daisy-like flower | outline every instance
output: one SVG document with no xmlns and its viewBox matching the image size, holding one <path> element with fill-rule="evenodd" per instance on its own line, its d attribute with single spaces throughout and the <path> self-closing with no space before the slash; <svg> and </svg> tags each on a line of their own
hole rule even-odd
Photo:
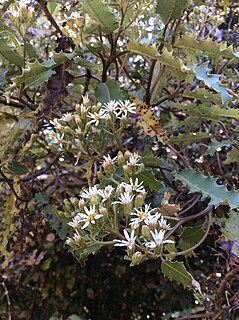
<svg viewBox="0 0 239 320">
<path fill-rule="evenodd" d="M 131 227 L 131 229 L 135 230 L 139 227 L 140 223 L 138 219 L 131 219 L 131 222 L 129 224 Z"/>
<path fill-rule="evenodd" d="M 105 116 L 105 111 L 101 109 L 100 109 L 98 113 L 96 112 L 93 113 L 89 112 L 87 116 L 93 120 L 91 120 L 87 123 L 94 123 L 96 127 L 97 125 L 98 127 L 98 125 L 102 119 L 103 119 L 107 116 Z"/>
<path fill-rule="evenodd" d="M 88 105 L 90 101 L 87 93 L 85 96 L 82 96 L 83 105 L 86 106 Z"/>
<path fill-rule="evenodd" d="M 134 234 L 134 230 L 131 231 L 131 234 L 128 233 L 126 229 L 124 229 L 123 232 L 126 240 L 122 240 L 114 239 L 113 241 L 115 242 L 114 246 L 126 246 L 129 250 L 133 250 L 135 246 L 135 242 L 136 236 Z"/>
<path fill-rule="evenodd" d="M 116 118 L 119 114 L 119 102 L 118 102 L 114 100 L 110 100 L 109 102 L 104 104 L 102 108 L 106 113 L 108 116 L 108 114 L 111 115 L 113 114 L 116 115 Z"/>
<path fill-rule="evenodd" d="M 153 215 L 149 214 L 147 216 L 144 220 L 144 223 L 151 229 L 155 229 L 156 226 L 158 221 L 161 216 L 161 214 L 159 213 L 157 213 Z"/>
<path fill-rule="evenodd" d="M 109 169 L 113 167 L 114 163 L 116 162 L 118 157 L 116 156 L 112 159 L 110 155 L 108 154 L 106 157 L 105 155 L 103 156 L 104 160 L 102 164 L 102 165 L 104 169 L 109 168 Z"/>
<path fill-rule="evenodd" d="M 58 120 L 61 120 L 67 122 L 71 121 L 73 117 L 72 113 L 66 112 L 68 113 L 63 114 L 63 116 Z"/>
<path fill-rule="evenodd" d="M 72 220 L 72 221 L 67 224 L 69 225 L 73 228 L 75 229 L 79 228 L 79 219 L 76 215 Z"/>
<path fill-rule="evenodd" d="M 138 163 L 140 159 L 140 156 L 136 153 L 134 153 L 129 155 L 129 159 L 126 164 L 127 164 L 127 165 L 132 167 L 139 166 L 142 164 Z"/>
<path fill-rule="evenodd" d="M 123 113 L 126 117 L 128 113 L 136 113 L 136 108 L 135 103 L 131 103 L 129 100 L 121 101 L 120 99 L 119 104 L 119 106 L 122 113 L 123 111 Z"/>
<path fill-rule="evenodd" d="M 170 224 L 167 224 L 167 220 L 165 219 L 163 218 L 165 217 L 160 217 L 162 218 L 158 221 L 160 229 L 167 231 L 168 230 L 171 228 Z"/>
<path fill-rule="evenodd" d="M 120 195 L 119 200 L 120 201 L 115 201 L 111 203 L 113 204 L 119 204 L 128 205 L 132 203 L 134 196 L 135 195 L 132 195 L 128 192 L 127 191 L 125 192 L 124 193 Z"/>
<path fill-rule="evenodd" d="M 162 245 L 166 243 L 174 243 L 174 241 L 170 240 L 163 240 L 165 235 L 165 230 L 161 230 L 159 231 L 155 230 L 154 232 L 152 231 L 150 231 L 151 235 L 153 239 L 153 240 L 150 241 L 145 243 L 145 246 L 151 249 L 154 249 L 161 246 Z"/>
<path fill-rule="evenodd" d="M 103 202 L 107 201 L 111 196 L 113 191 L 114 191 L 114 188 L 110 185 L 109 185 L 103 190 L 98 190 L 98 194 L 101 196 L 103 200 L 101 201 Z"/>
<path fill-rule="evenodd" d="M 101 214 L 96 213 L 95 205 L 92 206 L 91 205 L 89 210 L 85 205 L 84 208 L 84 209 L 86 213 L 78 213 L 77 215 L 79 223 L 85 222 L 81 229 L 85 229 L 87 227 L 91 224 L 95 224 L 96 222 L 94 221 L 104 216 Z"/>
<path fill-rule="evenodd" d="M 82 240 L 82 238 L 77 230 L 76 231 L 71 239 L 69 236 L 66 240 L 66 244 L 72 246 L 70 245 L 79 244 Z"/>
<path fill-rule="evenodd" d="M 60 123 L 59 123 L 57 118 L 52 119 L 54 120 L 50 120 L 50 122 L 55 128 L 56 129 L 60 131 L 63 127 Z"/>
<path fill-rule="evenodd" d="M 142 207 L 140 210 L 135 208 L 135 211 L 137 211 L 130 214 L 135 216 L 137 217 L 131 219 L 131 223 L 136 222 L 134 221 L 138 221 L 139 223 L 147 218 L 150 214 L 150 212 L 154 209 L 150 209 L 150 204 L 145 204 L 144 210 Z"/>
<path fill-rule="evenodd" d="M 90 203 L 97 203 L 98 201 L 98 190 L 96 186 L 92 186 L 94 187 L 89 187 L 89 189 L 84 191 L 81 195 L 82 198 L 88 199 L 92 202 Z"/>
<path fill-rule="evenodd" d="M 145 191 L 145 190 L 142 184 L 143 184 L 143 181 L 139 183 L 138 180 L 138 178 L 135 179 L 135 183 L 131 177 L 130 179 L 130 183 L 128 184 L 124 182 L 121 183 L 124 187 L 126 191 L 130 192 L 134 191 L 136 192 L 140 192 Z"/>
</svg>

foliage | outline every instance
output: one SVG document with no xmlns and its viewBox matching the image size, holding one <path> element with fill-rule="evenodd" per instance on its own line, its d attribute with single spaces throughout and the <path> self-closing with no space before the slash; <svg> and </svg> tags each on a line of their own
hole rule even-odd
<svg viewBox="0 0 239 320">
<path fill-rule="evenodd" d="M 69 296 L 77 290 L 77 263 L 70 257 L 71 265 L 61 262 L 61 250 L 67 250 L 82 264 L 90 268 L 95 258 L 110 271 L 110 260 L 116 271 L 119 283 L 125 276 L 128 265 L 133 266 L 131 273 L 153 267 L 153 271 L 164 285 L 162 290 L 157 284 L 161 302 L 186 287 L 183 295 L 196 298 L 200 306 L 197 310 L 192 302 L 186 304 L 179 293 L 181 312 L 173 301 L 168 309 L 144 306 L 153 318 L 154 309 L 167 319 L 182 315 L 200 313 L 202 317 L 227 318 L 229 313 L 236 317 L 236 283 L 231 286 L 230 309 L 220 296 L 225 288 L 223 280 L 215 292 L 205 284 L 202 275 L 216 279 L 204 249 L 208 241 L 217 253 L 220 245 L 227 255 L 226 270 L 230 270 L 227 280 L 232 282 L 237 273 L 239 236 L 237 231 L 239 202 L 238 179 L 239 136 L 238 123 L 238 72 L 239 54 L 236 41 L 227 41 L 230 35 L 239 32 L 233 18 L 237 14 L 235 4 L 229 1 L 139 0 L 104 1 L 100 0 L 80 1 L 20 1 L 8 0 L 0 3 L 3 15 L 0 19 L 0 197 L 2 205 L 0 210 L 1 270 L 10 267 L 8 275 L 14 280 L 18 272 L 15 268 L 19 260 L 21 272 L 28 279 L 28 269 L 24 265 L 34 267 L 34 285 L 41 283 L 41 293 L 35 291 L 35 297 L 42 302 L 50 297 L 54 284 L 46 284 L 44 277 L 50 278 L 56 263 L 61 265 L 59 275 L 65 279 Z M 91 310 L 85 309 L 83 299 L 77 308 L 72 307 L 60 284 L 57 288 L 58 298 L 64 300 L 64 305 L 38 316 L 37 302 L 28 297 L 29 312 L 21 312 L 18 318 L 79 319 L 97 314 L 90 303 Z M 18 308 L 12 310 L 6 275 L 2 279 L 2 297 L 6 310 L 1 310 L 3 316 L 11 318 L 11 313 L 18 314 Z M 145 312 L 136 308 L 121 317 L 136 319 Z M 43 235 L 41 239 L 26 247 L 22 239 L 31 239 L 38 231 Z M 80 269 L 84 289 L 79 289 L 81 296 L 87 286 L 86 274 Z M 88 286 L 86 298 L 96 300 L 97 294 Z M 195 253 L 203 256 L 206 267 L 203 272 Z M 129 290 L 134 295 L 142 294 L 137 287 Z M 46 225 L 46 220 L 56 233 L 51 233 Z M 180 285 L 176 287 L 169 281 L 175 281 Z M 214 235 L 215 242 L 211 240 L 210 234 Z M 126 282 L 123 292 L 127 293 Z"/>
</svg>

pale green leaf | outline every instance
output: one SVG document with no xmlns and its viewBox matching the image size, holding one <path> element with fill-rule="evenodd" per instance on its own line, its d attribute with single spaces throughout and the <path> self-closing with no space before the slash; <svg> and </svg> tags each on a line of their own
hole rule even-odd
<svg viewBox="0 0 239 320">
<path fill-rule="evenodd" d="M 223 141 L 212 140 L 210 144 L 209 143 L 208 148 L 205 154 L 206 155 L 208 155 L 213 156 L 214 154 L 217 150 L 219 148 L 226 146 L 231 146 L 233 143 L 233 141 L 229 140 L 221 140 Z"/>
<path fill-rule="evenodd" d="M 211 134 L 201 132 L 203 133 L 198 132 L 200 133 L 193 133 L 185 134 L 180 134 L 177 136 L 171 136 L 169 141 L 172 143 L 177 144 L 184 142 L 185 143 L 190 143 L 203 140 L 204 139 L 205 139 L 211 138 Z"/>
<path fill-rule="evenodd" d="M 24 58 L 10 46 L 8 40 L 6 39 L 0 39 L 0 56 L 1 56 L 8 61 L 13 64 L 20 68 L 24 66 Z"/>
<path fill-rule="evenodd" d="M 163 261 L 161 265 L 162 273 L 163 271 L 164 276 L 168 278 L 172 281 L 173 280 L 180 284 L 182 284 L 184 288 L 189 287 L 193 288 L 192 284 L 193 278 L 191 274 L 187 271 L 183 263 L 184 262 L 180 262 L 176 261 L 175 262 L 169 261 Z"/>
<path fill-rule="evenodd" d="M 189 2 L 189 0 L 157 0 L 156 13 L 158 13 L 161 17 L 163 21 L 165 24 L 175 19 L 179 19 L 183 13 L 183 11 L 187 9 Z"/>
<path fill-rule="evenodd" d="M 119 100 L 123 98 L 121 91 L 120 84 L 111 80 L 106 81 L 108 82 L 103 83 L 99 83 L 96 88 L 95 93 L 98 102 L 105 103 L 110 101 L 111 100 Z"/>
<path fill-rule="evenodd" d="M 100 24 L 102 28 L 105 33 L 109 33 L 112 32 L 117 29 L 118 25 L 118 23 L 114 15 L 114 14 L 106 4 L 101 0 L 82 0 L 81 2 L 83 6 L 83 11 L 86 13 L 94 20 L 99 24 Z"/>
<path fill-rule="evenodd" d="M 181 181 L 183 185 L 185 185 L 189 188 L 190 192 L 197 192 L 201 193 L 203 197 L 210 197 L 211 203 L 217 207 L 220 205 L 228 205 L 232 208 L 236 208 L 239 207 L 239 191 L 228 191 L 226 185 L 218 185 L 215 178 L 203 175 L 203 173 L 188 169 L 187 169 L 175 174 L 175 178 Z"/>
<path fill-rule="evenodd" d="M 192 91 L 185 90 L 183 93 L 183 97 L 184 97 L 192 99 L 196 99 L 204 103 L 208 103 L 208 102 L 212 103 L 213 102 L 216 104 L 221 104 L 221 97 L 219 93 L 212 92 L 207 90 L 203 88 L 199 88 Z"/>
<path fill-rule="evenodd" d="M 195 227 L 189 227 L 183 228 L 183 230 L 179 236 L 180 239 L 178 244 L 178 248 L 182 250 L 186 250 L 192 247 L 199 241 L 200 241 L 204 234 L 204 232 L 202 228 L 202 226 L 197 226 Z"/>
<path fill-rule="evenodd" d="M 227 159 L 225 160 L 225 164 L 229 164 L 233 162 L 238 162 L 239 160 L 239 150 L 233 146 L 231 150 L 232 151 L 229 151 L 227 155 Z"/>
</svg>

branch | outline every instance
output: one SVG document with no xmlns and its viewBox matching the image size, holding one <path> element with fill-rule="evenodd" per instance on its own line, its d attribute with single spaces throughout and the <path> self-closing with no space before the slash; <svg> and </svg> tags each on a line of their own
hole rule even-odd
<svg viewBox="0 0 239 320">
<path fill-rule="evenodd" d="M 49 11 L 47 7 L 47 1 L 43 0 L 38 0 L 38 2 L 40 5 L 44 13 L 47 18 L 51 23 L 59 34 L 62 36 L 63 36 L 63 33 L 59 26 Z"/>
</svg>

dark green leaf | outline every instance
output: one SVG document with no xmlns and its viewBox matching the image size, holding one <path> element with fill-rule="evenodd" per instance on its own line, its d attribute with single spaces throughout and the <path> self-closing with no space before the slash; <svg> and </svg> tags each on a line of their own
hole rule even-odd
<svg viewBox="0 0 239 320">
<path fill-rule="evenodd" d="M 144 170 L 142 171 L 138 174 L 135 177 L 139 179 L 140 182 L 143 181 L 144 185 L 148 187 L 152 190 L 153 190 L 157 191 L 162 189 L 163 188 L 163 184 L 156 179 L 154 174 L 152 170 L 150 169 L 148 170 Z"/>
<path fill-rule="evenodd" d="M 186 10 L 189 3 L 189 0 L 157 0 L 156 13 L 158 13 L 161 17 L 163 21 L 165 24 L 175 19 L 179 19 L 183 13 L 184 10 Z"/>
<path fill-rule="evenodd" d="M 8 165 L 8 169 L 17 175 L 24 175 L 28 173 L 29 171 L 27 167 L 16 161 L 14 161 Z"/>
<path fill-rule="evenodd" d="M 45 192 L 41 192 L 43 193 L 37 193 L 35 197 L 38 202 L 42 204 L 46 204 L 49 203 L 49 197 L 47 193 Z"/>
<path fill-rule="evenodd" d="M 106 81 L 108 82 L 103 83 L 99 83 L 95 91 L 96 99 L 102 103 L 110 102 L 108 101 L 112 100 L 121 100 L 122 98 L 120 84 L 111 80 Z"/>
<path fill-rule="evenodd" d="M 188 227 L 184 228 L 182 232 L 179 236 L 180 238 L 178 246 L 179 249 L 184 250 L 191 248 L 193 246 L 203 237 L 204 233 L 202 226 L 198 226 L 194 227 Z"/>
</svg>

